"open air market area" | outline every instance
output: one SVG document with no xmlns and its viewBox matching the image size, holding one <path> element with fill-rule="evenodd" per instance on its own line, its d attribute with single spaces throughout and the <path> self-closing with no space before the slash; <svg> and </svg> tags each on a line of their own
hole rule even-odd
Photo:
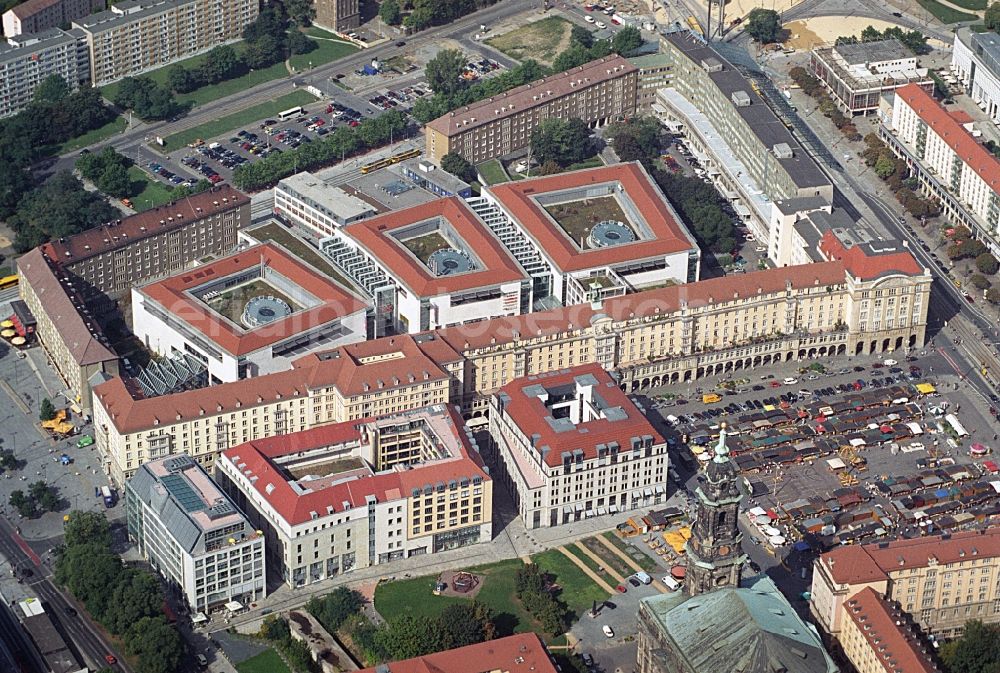
<svg viewBox="0 0 1000 673">
<path fill-rule="evenodd" d="M 617 0 L 6 0 L 0 16 L 0 673 L 1000 673 L 1000 4 L 984 0 Z"/>
</svg>

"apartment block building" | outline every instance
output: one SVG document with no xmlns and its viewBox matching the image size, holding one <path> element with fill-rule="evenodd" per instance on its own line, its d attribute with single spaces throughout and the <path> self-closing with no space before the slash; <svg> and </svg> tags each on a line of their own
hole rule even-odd
<svg viewBox="0 0 1000 673">
<path fill-rule="evenodd" d="M 326 184 L 322 179 L 308 172 L 302 172 L 280 180 L 274 189 L 274 212 L 278 215 L 309 229 L 320 237 L 331 236 L 339 228 L 373 215 L 378 212 L 373 206 L 359 198 L 345 192 L 342 188 Z"/>
<path fill-rule="evenodd" d="M 496 157 L 510 154 L 528 146 L 532 132 L 543 119 L 554 117 L 562 119 L 579 118 L 593 126 L 601 126 L 635 112 L 639 69 L 615 54 L 522 86 L 450 112 L 428 123 L 425 128 L 426 155 L 436 163 L 449 152 L 458 154 L 474 164 Z"/>
<path fill-rule="evenodd" d="M 979 33 L 966 26 L 956 30 L 950 69 L 957 80 L 961 82 L 966 92 L 977 104 L 981 109 L 995 121 L 1000 122 L 1000 36 L 991 31 Z"/>
<path fill-rule="evenodd" d="M 816 196 L 832 201 L 834 185 L 792 134 L 785 121 L 778 117 L 762 96 L 760 84 L 747 78 L 710 46 L 686 33 L 671 33 L 660 37 L 661 50 L 670 63 L 667 84 L 657 94 L 658 100 L 654 111 L 670 128 L 684 133 L 691 149 L 720 190 L 759 239 L 768 240 L 769 203 L 781 199 Z"/>
<path fill-rule="evenodd" d="M 822 554 L 814 564 L 810 608 L 818 624 L 833 638 L 842 640 L 852 627 L 847 624 L 854 619 L 852 600 L 868 588 L 886 600 L 896 603 L 927 633 L 946 638 L 960 636 L 967 620 L 975 619 L 990 623 L 1000 621 L 1000 526 L 986 529 L 864 545 L 843 546 Z"/>
<path fill-rule="evenodd" d="M 862 245 L 845 248 L 834 239 L 823 243 L 827 261 L 665 287 L 532 314 L 503 317 L 411 335 L 384 337 L 311 354 L 292 362 L 292 369 L 208 388 L 146 398 L 132 385 L 116 378 L 94 388 L 95 436 L 108 473 L 118 481 L 130 476 L 141 463 L 174 453 L 190 453 L 208 469 L 219 451 L 257 438 L 309 429 L 313 426 L 388 414 L 440 403 L 458 404 L 468 417 L 485 415 L 492 394 L 514 379 L 594 362 L 615 373 L 625 391 L 678 382 L 783 361 L 835 354 L 872 354 L 924 343 L 931 277 L 906 250 L 875 249 Z"/>
<path fill-rule="evenodd" d="M 996 255 L 1000 253 L 1000 182 L 1000 160 L 980 144 L 971 132 L 971 118 L 961 111 L 951 112 L 943 107 L 921 88 L 912 84 L 896 91 L 892 116 L 892 129 L 880 125 L 880 136 L 896 155 L 904 159 L 918 181 L 921 193 L 939 200 L 945 215 L 953 222 L 966 226 Z"/>
<path fill-rule="evenodd" d="M 58 75 L 75 91 L 80 85 L 89 82 L 90 74 L 86 49 L 78 30 L 64 31 L 57 28 L 51 28 L 35 33 L 12 36 L 0 44 L 0 118 L 13 115 L 25 108 L 32 101 L 36 87 L 49 76 Z"/>
<path fill-rule="evenodd" d="M 68 237 L 51 241 L 41 247 L 42 252 L 67 275 L 73 280 L 88 301 L 98 307 L 104 300 L 121 298 L 138 285 L 170 274 L 186 267 L 196 260 L 223 254 L 237 245 L 237 232 L 250 222 L 250 198 L 228 185 L 219 185 L 198 194 Z"/>
<path fill-rule="evenodd" d="M 216 478 L 238 506 L 245 510 L 265 536 L 269 569 L 285 583 L 295 588 L 332 578 L 352 570 L 489 541 L 492 537 L 492 484 L 474 440 L 459 414 L 446 404 L 356 422 L 328 425 L 301 432 L 251 441 L 224 451 L 215 464 Z"/>
<path fill-rule="evenodd" d="M 499 478 L 508 488 L 527 529 L 561 525 L 593 516 L 660 504 L 666 500 L 667 443 L 605 370 L 594 363 L 513 380 L 492 397 L 489 412 L 491 450 L 502 469 Z"/>
<path fill-rule="evenodd" d="M 314 4 L 316 12 L 313 22 L 318 26 L 334 32 L 344 32 L 360 27 L 360 0 L 315 0 Z"/>
<path fill-rule="evenodd" d="M 861 43 L 832 45 L 814 48 L 810 54 L 809 70 L 821 81 L 840 110 L 847 115 L 871 113 L 878 110 L 881 97 L 885 94 L 911 83 L 923 89 L 929 94 L 933 93 L 934 82 L 929 76 L 927 68 L 918 67 L 916 55 L 897 39 Z"/>
<path fill-rule="evenodd" d="M 246 604 L 266 597 L 266 574 L 264 552 L 264 538 L 195 461 L 185 454 L 157 460 L 143 465 L 125 487 L 125 501 L 129 536 L 145 559 L 183 596 L 192 612 L 203 612 L 233 602 Z"/>
<path fill-rule="evenodd" d="M 102 331 L 100 322 L 91 312 L 86 302 L 72 282 L 63 278 L 63 273 L 48 260 L 39 247 L 17 258 L 20 297 L 37 320 L 35 333 L 46 355 L 82 410 L 89 411 L 93 400 L 91 392 L 91 377 L 100 374 L 114 376 L 119 373 L 119 359 Z"/>
<path fill-rule="evenodd" d="M 637 87 L 636 106 L 637 110 L 644 114 L 649 114 L 658 100 L 656 96 L 658 90 L 668 86 L 671 78 L 672 60 L 662 52 L 631 57 L 626 60 L 639 70 Z"/>
<path fill-rule="evenodd" d="M 169 64 L 179 59 L 197 54 L 229 41 L 239 39 L 245 26 L 255 20 L 259 12 L 259 2 L 255 0 L 125 0 L 114 5 L 107 11 L 88 16 L 73 22 L 73 27 L 81 30 L 89 52 L 92 85 L 99 86 Z"/>
<path fill-rule="evenodd" d="M 107 0 L 28 0 L 3 13 L 2 17 L 3 33 L 8 38 L 27 33 L 38 33 L 68 24 L 74 20 L 105 9 Z"/>
<path fill-rule="evenodd" d="M 886 600 L 869 586 L 846 601 L 846 618 L 843 623 L 843 629 L 839 641 L 844 654 L 858 673 L 936 673 L 940 670 L 933 660 L 932 648 L 912 622 L 907 614 L 903 613 L 895 603 Z"/>
</svg>

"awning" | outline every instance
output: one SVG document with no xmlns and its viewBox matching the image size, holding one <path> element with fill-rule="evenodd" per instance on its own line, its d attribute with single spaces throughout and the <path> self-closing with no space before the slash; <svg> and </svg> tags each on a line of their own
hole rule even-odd
<svg viewBox="0 0 1000 673">
<path fill-rule="evenodd" d="M 936 388 L 932 384 L 926 383 L 920 383 L 915 386 L 918 392 L 922 394 L 930 394 L 936 392 Z"/>
<path fill-rule="evenodd" d="M 610 513 L 617 513 L 618 511 L 618 506 L 614 504 L 613 504 L 608 507 Z"/>
<path fill-rule="evenodd" d="M 237 612 L 243 610 L 243 605 L 237 601 L 230 601 L 225 604 L 226 609 L 231 612 Z"/>
<path fill-rule="evenodd" d="M 582 504 L 578 503 L 575 505 L 575 509 L 578 513 L 579 512 L 584 510 L 584 506 Z"/>
<path fill-rule="evenodd" d="M 596 515 L 595 514 L 594 510 L 588 510 L 590 509 L 586 510 L 585 515 L 587 518 L 591 518 Z"/>
<path fill-rule="evenodd" d="M 658 494 L 664 494 L 665 490 L 663 486 L 662 485 L 659 485 L 655 486 L 655 492 Z"/>
<path fill-rule="evenodd" d="M 599 507 L 597 511 L 598 515 L 602 516 L 607 514 L 607 509 L 604 507 Z"/>
<path fill-rule="evenodd" d="M 644 496 L 647 497 L 651 497 L 653 494 L 651 489 L 646 487 L 643 491 Z"/>
<path fill-rule="evenodd" d="M 208 617 L 202 612 L 197 612 L 192 619 L 192 624 L 198 624 L 203 623 L 208 621 Z"/>
<path fill-rule="evenodd" d="M 573 510 L 570 506 L 567 505 L 563 507 L 563 513 L 567 514 L 571 514 Z"/>
</svg>

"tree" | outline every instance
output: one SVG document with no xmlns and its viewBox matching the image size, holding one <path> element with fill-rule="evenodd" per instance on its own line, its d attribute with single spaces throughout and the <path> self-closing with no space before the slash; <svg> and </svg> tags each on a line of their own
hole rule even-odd
<svg viewBox="0 0 1000 673">
<path fill-rule="evenodd" d="M 989 289 L 986 293 L 986 300 L 992 304 L 1000 304 L 1000 288 L 994 287 Z"/>
<path fill-rule="evenodd" d="M 130 655 L 138 657 L 136 669 L 137 673 L 174 673 L 178 668 L 184 652 L 183 644 L 179 633 L 168 625 L 163 617 L 145 617 L 133 624 L 125 635 L 126 650 Z"/>
<path fill-rule="evenodd" d="M 756 41 L 765 44 L 772 43 L 778 40 L 781 30 L 781 24 L 780 17 L 777 11 L 759 8 L 754 8 L 748 13 L 747 18 L 745 31 Z"/>
<path fill-rule="evenodd" d="M 46 482 L 39 480 L 29 484 L 29 493 L 30 497 L 34 502 L 40 512 L 53 511 L 58 507 L 58 498 L 53 487 L 49 486 Z"/>
<path fill-rule="evenodd" d="M 495 628 L 492 622 L 492 616 L 488 607 L 477 601 L 470 603 L 454 604 L 445 608 L 438 617 L 438 628 L 444 649 L 452 649 L 482 642 L 486 640 L 495 633 Z"/>
<path fill-rule="evenodd" d="M 639 161 L 648 159 L 649 155 L 648 148 L 641 147 L 635 137 L 629 134 L 621 134 L 613 139 L 612 145 L 615 152 L 622 161 Z"/>
<path fill-rule="evenodd" d="M 611 41 L 611 49 L 617 54 L 624 56 L 630 55 L 637 50 L 643 45 L 643 39 L 639 29 L 633 26 L 627 26 L 616 32 Z"/>
<path fill-rule="evenodd" d="M 987 28 L 996 32 L 1000 27 L 1000 2 L 994 2 L 989 5 L 985 11 L 984 16 L 984 23 Z"/>
<path fill-rule="evenodd" d="M 400 24 L 402 20 L 402 12 L 398 0 L 383 0 L 379 8 L 379 17 L 387 24 L 395 26 Z"/>
<path fill-rule="evenodd" d="M 283 645 L 287 643 L 291 640 L 290 629 L 287 621 L 276 615 L 268 615 L 263 621 L 259 633 L 260 637 L 273 642 Z M 319 599 L 313 598 L 307 603 L 306 608 L 308 611 L 319 619 L 315 612 L 310 608 L 310 604 Z"/>
<path fill-rule="evenodd" d="M 446 171 L 454 175 L 463 181 L 470 182 L 476 179 L 476 172 L 474 167 L 460 155 L 453 153 L 448 153 L 441 158 L 441 168 Z"/>
<path fill-rule="evenodd" d="M 980 274 L 974 274 L 970 279 L 971 284 L 977 289 L 982 290 L 988 289 L 991 285 L 990 281 L 984 276 Z"/>
<path fill-rule="evenodd" d="M 171 89 L 178 93 L 186 93 L 195 89 L 198 84 L 197 78 L 188 69 L 181 65 L 175 63 L 168 71 L 167 82 Z"/>
<path fill-rule="evenodd" d="M 882 179 L 886 179 L 895 172 L 895 163 L 890 159 L 883 156 L 876 161 L 874 168 L 875 173 Z"/>
<path fill-rule="evenodd" d="M 425 73 L 428 83 L 435 93 L 439 93 L 445 96 L 453 96 L 466 86 L 466 81 L 460 78 L 466 67 L 466 60 L 461 51 L 453 49 L 444 49 L 428 62 L 425 68 Z"/>
<path fill-rule="evenodd" d="M 18 462 L 12 449 L 2 449 L 0 452 L 0 468 L 12 470 L 17 469 L 18 465 Z"/>
<path fill-rule="evenodd" d="M 553 62 L 553 71 L 560 72 L 582 65 L 592 60 L 591 55 L 591 51 L 578 42 L 572 42 L 569 47 L 558 54 Z"/>
<path fill-rule="evenodd" d="M 263 35 L 256 40 L 247 44 L 247 48 L 245 54 L 246 63 L 250 68 L 261 69 L 266 68 L 282 59 L 281 46 L 277 39 L 269 35 Z"/>
<path fill-rule="evenodd" d="M 571 43 L 576 43 L 587 49 L 591 48 L 594 42 L 594 37 L 592 32 L 585 27 L 574 24 L 571 30 L 570 37 Z"/>
<path fill-rule="evenodd" d="M 564 167 L 582 160 L 591 154 L 590 131 L 585 122 L 578 118 L 573 118 L 566 120 L 555 118 L 547 118 L 540 123 L 532 133 L 530 142 L 534 156 L 541 162 L 552 160 Z"/>
<path fill-rule="evenodd" d="M 289 19 L 299 25 L 304 27 L 311 25 L 316 13 L 314 5 L 310 0 L 284 0 L 283 4 Z"/>
<path fill-rule="evenodd" d="M 104 622 L 113 633 L 126 633 L 131 625 L 146 617 L 154 617 L 160 614 L 163 600 L 163 593 L 155 576 L 147 572 L 131 569 L 124 571 L 113 591 Z"/>
<path fill-rule="evenodd" d="M 986 275 L 995 275 L 1000 268 L 1000 262 L 988 252 L 984 252 L 976 258 L 976 268 L 982 273 Z"/>
<path fill-rule="evenodd" d="M 33 97 L 33 101 L 37 103 L 43 103 L 54 104 L 63 102 L 70 95 L 70 89 L 65 80 L 59 75 L 54 74 L 47 77 L 39 83 L 34 92 Z"/>
<path fill-rule="evenodd" d="M 60 554 L 57 562 L 55 577 L 57 582 L 65 587 L 79 600 L 85 604 L 89 613 L 98 620 L 103 622 L 114 590 L 124 571 L 121 562 L 106 547 L 88 543 L 69 546 Z"/>
<path fill-rule="evenodd" d="M 289 32 L 287 42 L 288 50 L 291 55 L 304 54 L 312 52 L 318 48 L 318 44 L 300 31 L 294 29 Z"/>
<path fill-rule="evenodd" d="M 48 421 L 53 419 L 56 415 L 56 411 L 53 404 L 48 397 L 42 399 L 40 406 L 40 412 L 39 416 L 41 421 Z"/>
<path fill-rule="evenodd" d="M 101 176 L 97 184 L 98 189 L 111 196 L 118 198 L 124 198 L 132 194 L 131 182 L 126 168 L 119 164 L 107 167 Z"/>
<path fill-rule="evenodd" d="M 102 512 L 76 511 L 71 511 L 68 520 L 64 526 L 64 543 L 67 547 L 85 544 L 92 544 L 105 549 L 110 549 L 112 540 L 109 523 Z"/>
<path fill-rule="evenodd" d="M 390 659 L 394 660 L 414 658 L 432 652 L 436 652 L 442 650 L 441 637 L 436 620 L 404 614 L 389 623 L 388 628 L 379 631 L 376 636 L 376 641 L 380 649 L 387 654 Z"/>
<path fill-rule="evenodd" d="M 1000 625 L 986 625 L 977 619 L 966 623 L 962 637 L 945 643 L 941 646 L 939 653 L 942 662 L 949 673 L 998 673 L 1000 669 Z"/>
<path fill-rule="evenodd" d="M 8 504 L 18 510 L 21 517 L 29 518 L 33 516 L 36 512 L 34 500 L 25 494 L 20 490 L 15 490 L 10 493 Z"/>
<path fill-rule="evenodd" d="M 365 604 L 365 597 L 357 591 L 344 587 L 338 587 L 328 594 L 320 598 L 314 597 L 306 604 L 306 610 L 311 614 L 331 633 L 337 631 L 340 627 L 350 616 L 359 612 Z"/>
<path fill-rule="evenodd" d="M 219 45 L 210 50 L 205 59 L 199 67 L 199 76 L 206 83 L 217 83 L 231 78 L 244 70 L 245 66 L 240 56 L 232 45 Z"/>
</svg>

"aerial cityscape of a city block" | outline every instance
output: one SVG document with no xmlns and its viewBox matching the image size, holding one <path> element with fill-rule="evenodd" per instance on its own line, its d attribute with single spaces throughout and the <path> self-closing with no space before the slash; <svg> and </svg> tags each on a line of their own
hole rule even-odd
<svg viewBox="0 0 1000 673">
<path fill-rule="evenodd" d="M 1000 673 L 1000 0 L 0 0 L 0 673 Z"/>
</svg>

